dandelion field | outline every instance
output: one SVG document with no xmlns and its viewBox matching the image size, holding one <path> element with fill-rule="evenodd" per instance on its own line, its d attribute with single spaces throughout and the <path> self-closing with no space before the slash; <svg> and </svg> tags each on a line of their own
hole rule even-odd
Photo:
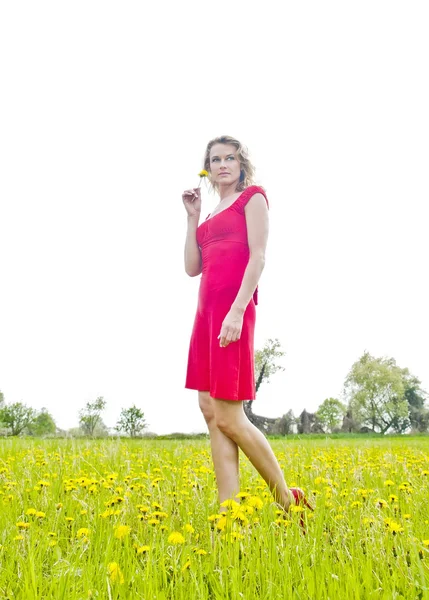
<svg viewBox="0 0 429 600">
<path fill-rule="evenodd" d="M 308 439 L 270 440 L 290 486 L 301 486 L 317 507 L 313 514 L 303 510 L 307 532 L 305 536 L 299 527 L 300 511 L 290 512 L 286 518 L 278 510 L 267 487 L 244 455 L 240 454 L 241 496 L 220 514 L 208 440 L 58 440 L 0 439 L 0 599 L 157 599 L 331 599 L 429 599 L 429 438 L 406 438 Z"/>
</svg>

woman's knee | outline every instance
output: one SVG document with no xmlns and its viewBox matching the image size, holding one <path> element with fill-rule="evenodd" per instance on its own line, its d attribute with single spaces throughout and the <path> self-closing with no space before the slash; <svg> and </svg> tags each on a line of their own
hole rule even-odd
<svg viewBox="0 0 429 600">
<path fill-rule="evenodd" d="M 240 402 L 239 404 L 224 401 L 214 401 L 215 405 L 215 413 L 216 425 L 220 431 L 233 440 L 237 438 L 243 430 L 245 423 L 243 419 L 244 413 Z"/>
<path fill-rule="evenodd" d="M 214 410 L 209 392 L 203 392 L 199 391 L 198 393 L 200 409 L 202 413 L 207 424 L 210 425 L 215 422 L 215 415 Z"/>
</svg>

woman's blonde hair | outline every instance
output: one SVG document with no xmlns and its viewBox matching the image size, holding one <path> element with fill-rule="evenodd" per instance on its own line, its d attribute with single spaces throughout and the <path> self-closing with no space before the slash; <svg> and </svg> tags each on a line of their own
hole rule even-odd
<svg viewBox="0 0 429 600">
<path fill-rule="evenodd" d="M 221 136 L 211 140 L 207 145 L 204 158 L 204 169 L 209 173 L 208 177 L 213 188 L 218 192 L 218 184 L 211 182 L 210 159 L 210 151 L 213 145 L 218 144 L 229 144 L 235 146 L 237 153 L 237 157 L 240 163 L 240 179 L 235 191 L 242 191 L 254 183 L 254 175 L 255 171 L 254 167 L 250 161 L 247 148 L 234 138 L 230 136 Z"/>
</svg>

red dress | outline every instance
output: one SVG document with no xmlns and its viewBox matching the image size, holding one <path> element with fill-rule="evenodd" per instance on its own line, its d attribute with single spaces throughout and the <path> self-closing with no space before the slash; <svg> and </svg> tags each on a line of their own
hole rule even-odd
<svg viewBox="0 0 429 600">
<path fill-rule="evenodd" d="M 218 338 L 223 321 L 230 309 L 238 293 L 249 258 L 246 221 L 244 207 L 255 193 L 262 193 L 268 203 L 264 189 L 254 185 L 245 189 L 231 206 L 203 222 L 197 229 L 196 236 L 202 255 L 202 275 L 200 283 L 197 309 L 190 342 L 185 388 L 203 391 L 209 391 L 211 398 L 236 401 L 243 400 L 253 400 L 255 396 L 254 349 L 255 306 L 257 302 L 257 288 L 243 315 L 243 325 L 240 339 L 221 349 Z"/>
</svg>

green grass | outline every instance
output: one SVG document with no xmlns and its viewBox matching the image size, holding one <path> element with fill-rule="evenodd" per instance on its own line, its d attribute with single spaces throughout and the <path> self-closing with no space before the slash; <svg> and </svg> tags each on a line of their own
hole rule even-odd
<svg viewBox="0 0 429 600">
<path fill-rule="evenodd" d="M 313 515 L 305 513 L 307 536 L 299 528 L 299 514 L 279 515 L 267 487 L 245 457 L 241 455 L 241 489 L 247 494 L 238 513 L 221 520 L 218 516 L 217 494 L 208 440 L 64 440 L 0 439 L 0 599 L 152 599 L 312 599 L 429 599 L 429 437 L 295 436 L 269 440 L 283 468 L 289 485 L 301 485 L 317 504 Z M 181 533 L 184 543 L 173 543 L 172 532 Z"/>
</svg>

